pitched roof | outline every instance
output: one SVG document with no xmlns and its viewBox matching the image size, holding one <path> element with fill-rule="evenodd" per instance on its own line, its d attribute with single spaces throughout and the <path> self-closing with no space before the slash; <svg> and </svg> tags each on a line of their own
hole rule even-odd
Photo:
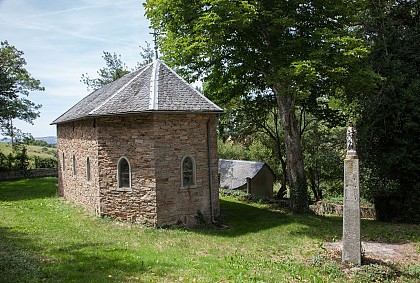
<svg viewBox="0 0 420 283">
<path fill-rule="evenodd" d="M 233 160 L 219 159 L 218 167 L 220 176 L 220 187 L 226 187 L 231 189 L 235 189 L 240 187 L 246 184 L 246 178 L 252 178 L 262 169 L 264 165 L 268 166 L 265 162 L 261 162 L 238 160 Z"/>
<path fill-rule="evenodd" d="M 224 111 L 196 90 L 164 63 L 159 60 L 155 60 L 154 62 L 117 80 L 106 85 L 88 95 L 51 123 L 56 124 L 91 117 L 152 112 L 158 111 L 169 112 L 190 112 L 213 113 L 221 113 Z"/>
</svg>

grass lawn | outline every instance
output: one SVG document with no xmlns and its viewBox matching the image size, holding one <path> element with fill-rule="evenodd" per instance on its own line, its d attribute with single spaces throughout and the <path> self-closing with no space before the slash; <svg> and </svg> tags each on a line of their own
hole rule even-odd
<svg viewBox="0 0 420 283">
<path fill-rule="evenodd" d="M 222 219 L 226 227 L 218 228 L 207 226 L 191 229 L 178 228 L 166 229 L 156 229 L 108 219 L 101 219 L 85 212 L 73 204 L 67 203 L 56 197 L 56 178 L 0 182 L 0 282 L 235 282 L 420 282 L 420 262 L 404 265 L 372 263 L 353 269 L 343 266 L 337 259 L 322 248 L 323 240 L 341 239 L 342 219 L 338 217 L 325 217 L 310 215 L 294 215 L 272 210 L 266 204 L 244 203 L 232 198 L 221 198 Z M 364 238 L 397 243 L 404 242 L 415 243 L 420 253 L 420 225 L 391 224 L 362 220 L 362 231 Z"/>
</svg>

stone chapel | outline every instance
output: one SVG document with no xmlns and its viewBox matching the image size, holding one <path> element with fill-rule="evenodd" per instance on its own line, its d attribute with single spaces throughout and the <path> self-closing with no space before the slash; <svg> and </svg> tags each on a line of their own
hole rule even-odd
<svg viewBox="0 0 420 283">
<path fill-rule="evenodd" d="M 193 88 L 162 61 L 156 61 L 107 85 L 89 94 L 52 123 L 57 125 L 58 166 L 59 172 L 59 195 L 78 204 L 100 216 L 109 217 L 140 223 L 145 223 L 158 227 L 177 224 L 191 226 L 204 217 L 207 222 L 213 221 L 219 214 L 217 136 L 216 132 L 217 118 L 224 111 Z"/>
</svg>

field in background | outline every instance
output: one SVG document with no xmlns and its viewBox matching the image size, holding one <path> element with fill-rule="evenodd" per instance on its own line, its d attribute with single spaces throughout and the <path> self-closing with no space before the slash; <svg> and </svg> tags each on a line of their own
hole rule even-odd
<svg viewBox="0 0 420 283">
<path fill-rule="evenodd" d="M 331 254 L 322 247 L 322 242 L 341 239 L 342 218 L 310 215 L 297 215 L 272 209 L 268 204 L 243 202 L 233 197 L 221 198 L 222 224 L 219 228 L 209 224 L 191 229 L 180 228 L 158 229 L 107 219 L 102 219 L 85 212 L 78 207 L 57 197 L 56 177 L 0 183 L 0 282 L 219 282 L 416 282 L 420 276 L 420 263 L 397 264 L 374 261 L 357 268 L 342 265 L 336 254 Z M 416 225 L 393 224 L 362 220 L 363 239 L 381 242 L 403 243 L 408 242 L 414 243 L 420 253 L 420 227 Z"/>
<path fill-rule="evenodd" d="M 57 149 L 55 148 L 38 146 L 30 145 L 26 145 L 28 156 L 31 157 L 37 156 L 43 158 L 56 158 Z M 7 156 L 7 155 L 13 151 L 12 146 L 10 143 L 0 142 L 0 152 Z"/>
</svg>

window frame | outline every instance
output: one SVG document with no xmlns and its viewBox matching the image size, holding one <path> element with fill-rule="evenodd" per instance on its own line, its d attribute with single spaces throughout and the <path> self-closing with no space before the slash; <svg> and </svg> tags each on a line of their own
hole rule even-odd
<svg viewBox="0 0 420 283">
<path fill-rule="evenodd" d="M 91 181 L 91 171 L 90 158 L 89 155 L 86 159 L 86 180 L 89 184 Z"/>
<path fill-rule="evenodd" d="M 182 158 L 181 163 L 180 169 L 181 173 L 181 189 L 195 188 L 197 187 L 196 176 L 196 163 L 194 158 L 190 155 L 186 155 Z M 186 159 L 190 159 L 192 164 L 192 183 L 190 184 L 185 184 L 184 181 L 184 176 L 185 172 L 184 167 L 184 162 Z"/>
<path fill-rule="evenodd" d="M 64 173 L 66 168 L 65 167 L 65 154 L 66 153 L 62 152 L 62 172 Z"/>
<path fill-rule="evenodd" d="M 73 153 L 72 160 L 72 168 L 73 174 L 72 174 L 74 178 L 76 175 L 76 158 L 74 154 Z"/>
<path fill-rule="evenodd" d="M 124 156 L 123 156 L 119 158 L 117 165 L 117 190 L 122 191 L 131 191 L 132 187 L 131 172 L 131 165 L 128 159 Z M 123 160 L 124 160 L 127 162 L 128 166 L 128 187 L 124 187 L 120 186 L 121 184 L 121 174 L 120 165 Z"/>
</svg>

